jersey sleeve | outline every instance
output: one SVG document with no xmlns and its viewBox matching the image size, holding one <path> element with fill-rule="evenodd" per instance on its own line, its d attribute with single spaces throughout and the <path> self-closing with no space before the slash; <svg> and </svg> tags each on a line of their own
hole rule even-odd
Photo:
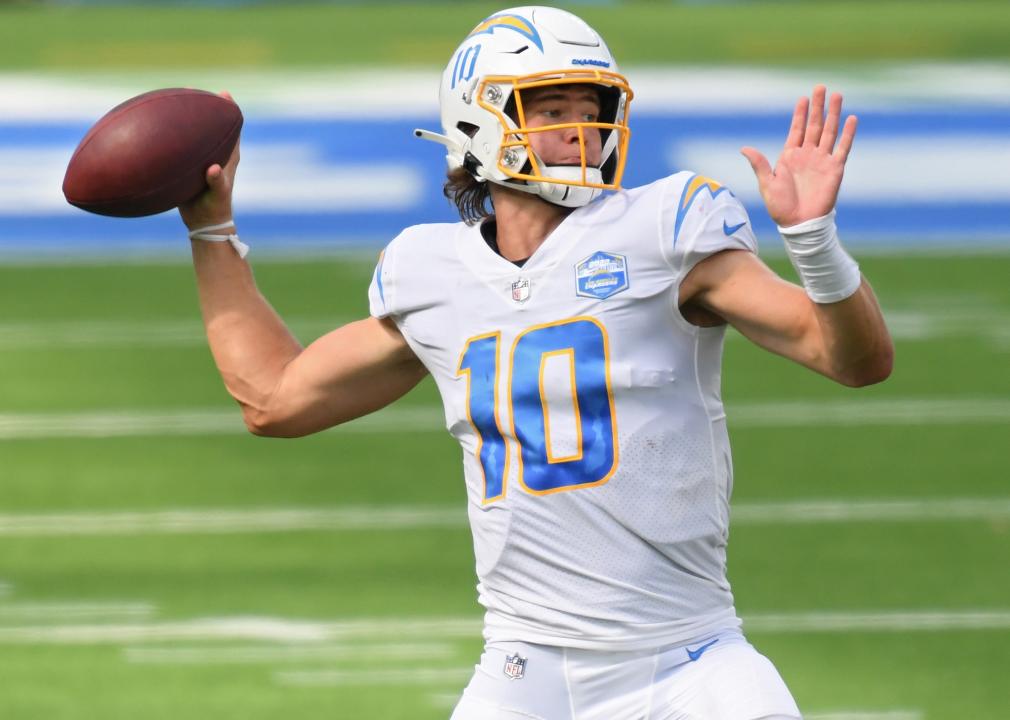
<svg viewBox="0 0 1010 720">
<path fill-rule="evenodd" d="M 713 180 L 699 175 L 680 174 L 672 177 L 667 191 L 661 217 L 661 230 L 665 256 L 679 278 L 684 277 L 699 261 L 724 250 L 743 250 L 757 253 L 757 241 L 745 208 L 728 188 Z"/>
<path fill-rule="evenodd" d="M 396 314 L 395 298 L 396 294 L 396 283 L 394 277 L 396 250 L 395 252 L 395 240 L 381 250 L 368 292 L 370 315 L 380 319 L 392 316 Z"/>
</svg>

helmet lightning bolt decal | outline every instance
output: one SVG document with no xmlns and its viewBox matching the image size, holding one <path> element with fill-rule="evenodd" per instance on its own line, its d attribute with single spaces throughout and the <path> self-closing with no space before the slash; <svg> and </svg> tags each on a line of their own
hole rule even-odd
<svg viewBox="0 0 1010 720">
<path fill-rule="evenodd" d="M 704 176 L 696 175 L 685 185 L 677 211 L 674 232 L 674 243 L 676 243 L 682 222 L 694 200 L 703 189 L 707 189 L 712 198 L 723 192 L 728 192 L 732 195 L 729 189 Z"/>
<path fill-rule="evenodd" d="M 518 15 L 495 15 L 486 19 L 473 29 L 468 38 L 480 34 L 492 34 L 496 28 L 501 28 L 515 31 L 532 42 L 543 52 L 543 45 L 539 33 L 530 21 Z"/>
</svg>

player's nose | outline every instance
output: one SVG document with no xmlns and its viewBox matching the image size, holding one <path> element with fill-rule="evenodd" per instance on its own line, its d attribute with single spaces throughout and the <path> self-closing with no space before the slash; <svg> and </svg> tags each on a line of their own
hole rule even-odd
<svg viewBox="0 0 1010 720">
<path fill-rule="evenodd" d="M 580 136 L 579 129 L 576 127 L 566 127 L 561 130 L 564 142 L 568 144 L 574 144 L 579 142 Z M 566 122 L 571 122 L 570 120 L 566 120 Z"/>
</svg>

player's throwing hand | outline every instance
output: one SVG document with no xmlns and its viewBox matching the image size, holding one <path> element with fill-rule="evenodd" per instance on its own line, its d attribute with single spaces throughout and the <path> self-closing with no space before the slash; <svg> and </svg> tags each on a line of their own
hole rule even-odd
<svg viewBox="0 0 1010 720">
<path fill-rule="evenodd" d="M 852 115 L 846 118 L 840 139 L 838 135 L 842 104 L 842 94 L 832 93 L 825 118 L 826 87 L 819 85 L 813 89 L 812 98 L 803 97 L 797 102 L 786 142 L 774 170 L 765 156 L 753 147 L 745 147 L 740 150 L 750 163 L 757 177 L 760 191 L 770 216 L 780 227 L 792 226 L 808 220 L 826 215 L 834 208 L 844 171 L 844 167 L 856 133 L 857 117 Z"/>
<path fill-rule="evenodd" d="M 226 165 L 214 164 L 207 168 L 206 174 L 207 190 L 191 200 L 179 206 L 179 211 L 184 223 L 190 229 L 223 223 L 232 220 L 232 194 L 235 176 L 240 157 L 239 143 L 237 143 Z M 234 99 L 226 90 L 219 94 L 229 100 Z"/>
</svg>

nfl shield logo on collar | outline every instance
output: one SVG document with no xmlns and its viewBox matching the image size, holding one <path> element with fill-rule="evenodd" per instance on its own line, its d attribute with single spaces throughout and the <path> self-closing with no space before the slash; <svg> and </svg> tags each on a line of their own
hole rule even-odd
<svg viewBox="0 0 1010 720">
<path fill-rule="evenodd" d="M 511 679 L 516 680 L 523 678 L 527 661 L 527 658 L 520 657 L 517 652 L 515 655 L 506 655 L 504 670 L 504 674 Z"/>
<path fill-rule="evenodd" d="M 513 301 L 520 303 L 524 302 L 530 297 L 530 282 L 528 278 L 520 278 L 511 284 L 511 293 Z"/>
<path fill-rule="evenodd" d="M 593 298 L 603 300 L 629 288 L 629 275 L 625 256 L 613 253 L 598 251 L 580 262 L 575 266 L 576 274 L 576 296 Z"/>
</svg>

